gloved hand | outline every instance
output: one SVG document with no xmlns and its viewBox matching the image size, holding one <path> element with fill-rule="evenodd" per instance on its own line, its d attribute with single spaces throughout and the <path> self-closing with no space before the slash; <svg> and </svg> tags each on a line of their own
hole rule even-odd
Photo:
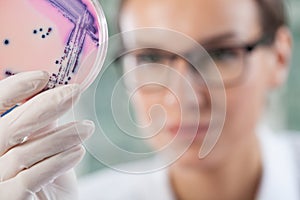
<svg viewBox="0 0 300 200">
<path fill-rule="evenodd" d="M 72 85 L 64 86 L 37 94 L 44 88 L 47 83 L 49 76 L 44 72 L 35 71 L 33 72 L 20 73 L 0 81 L 0 115 L 18 103 L 23 103 L 12 111 L 0 118 L 0 200 L 7 200 L 47 199 L 68 200 L 72 200 L 76 199 L 77 192 L 76 180 L 72 168 L 80 161 L 83 156 L 85 151 L 81 144 L 94 130 L 94 125 L 91 121 L 74 122 L 55 128 L 50 125 L 69 109 L 78 98 L 80 93 L 80 89 L 78 85 Z"/>
</svg>

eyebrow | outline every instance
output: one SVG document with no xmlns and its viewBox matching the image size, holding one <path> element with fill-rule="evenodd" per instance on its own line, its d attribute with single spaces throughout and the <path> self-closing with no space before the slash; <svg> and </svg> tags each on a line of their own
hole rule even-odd
<svg viewBox="0 0 300 200">
<path fill-rule="evenodd" d="M 200 44 L 205 47 L 208 46 L 220 45 L 218 44 L 221 42 L 223 42 L 230 39 L 236 38 L 236 34 L 232 32 L 227 32 L 214 36 L 210 36 L 210 37 L 205 39 L 201 41 L 198 40 L 199 44 Z"/>
</svg>

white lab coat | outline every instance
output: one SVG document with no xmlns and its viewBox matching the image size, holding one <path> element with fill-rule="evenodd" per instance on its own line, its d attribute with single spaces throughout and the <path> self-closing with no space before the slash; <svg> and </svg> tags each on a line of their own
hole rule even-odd
<svg viewBox="0 0 300 200">
<path fill-rule="evenodd" d="M 138 175 L 121 173 L 110 169 L 106 169 L 88 176 L 80 180 L 79 181 L 79 188 L 80 200 L 164 200 L 176 200 L 170 186 L 167 169 L 148 174 L 142 174 Z M 263 175 L 257 198 L 259 200 L 299 200 L 300 198 L 299 192 L 300 187 L 298 175 L 300 171 L 300 162 L 297 163 L 297 155 L 295 152 L 295 146 L 291 145 L 291 139 L 286 134 L 282 135 L 275 135 L 268 129 L 262 128 L 259 134 L 263 160 Z M 131 165 L 147 165 L 150 161 L 142 161 Z"/>
</svg>

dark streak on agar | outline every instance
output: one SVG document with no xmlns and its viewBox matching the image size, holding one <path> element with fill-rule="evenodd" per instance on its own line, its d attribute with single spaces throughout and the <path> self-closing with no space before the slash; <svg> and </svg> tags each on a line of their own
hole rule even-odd
<svg viewBox="0 0 300 200">
<path fill-rule="evenodd" d="M 93 41 L 97 44 L 99 43 L 99 39 L 97 35 L 98 29 L 94 24 L 95 20 L 94 16 L 92 14 L 88 9 L 87 5 L 82 2 L 82 0 L 74 0 L 71 5 L 68 0 L 47 0 L 56 8 L 67 18 L 75 25 L 69 36 L 68 41 L 65 47 L 64 55 L 61 57 L 59 70 L 56 76 L 51 77 L 51 80 L 48 84 L 47 88 L 52 88 L 59 84 L 67 84 L 71 80 L 71 76 L 77 72 L 78 68 L 78 61 L 83 48 L 86 36 L 89 35 Z M 49 32 L 53 31 L 49 26 L 48 31 Z"/>
</svg>

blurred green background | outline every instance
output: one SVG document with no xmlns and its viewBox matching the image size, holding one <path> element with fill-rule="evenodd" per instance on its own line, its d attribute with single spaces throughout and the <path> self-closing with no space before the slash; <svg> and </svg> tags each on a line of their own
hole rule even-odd
<svg viewBox="0 0 300 200">
<path fill-rule="evenodd" d="M 299 76 L 300 72 L 300 66 L 299 68 L 300 58 L 299 54 L 300 48 L 300 0 L 289 0 L 287 2 L 291 28 L 294 38 L 294 53 L 291 65 L 291 71 L 289 79 L 286 85 L 279 91 L 271 95 L 270 108 L 266 115 L 267 120 L 276 130 L 287 129 L 300 130 L 300 80 Z M 98 121 L 101 121 L 101 127 L 104 132 L 110 132 L 110 139 L 115 143 L 123 148 L 137 149 L 142 148 L 144 144 L 133 144 L 121 136 L 121 132 L 118 126 L 115 125 L 111 111 L 111 92 L 118 78 L 118 74 L 114 67 L 109 67 L 105 72 L 105 76 L 99 80 L 87 91 L 83 95 L 79 103 L 75 108 L 76 115 L 80 115 L 80 117 L 76 116 L 76 120 L 77 118 L 96 120 L 91 115 L 89 110 L 94 108 L 91 104 L 91 98 L 95 98 L 95 108 Z M 109 35 L 111 36 L 117 33 L 117 25 L 116 17 L 118 10 L 118 4 L 119 0 L 99 0 L 104 10 L 108 23 Z M 82 163 L 77 168 L 78 175 L 81 176 L 104 167 L 105 166 L 98 161 L 88 152 Z M 109 154 L 112 163 L 116 164 L 121 162 L 128 161 L 124 158 L 121 158 L 117 155 Z M 124 94 L 120 94 L 120 106 L 124 105 L 125 107 L 126 101 L 122 96 L 127 96 Z M 120 111 L 120 115 L 125 114 Z M 110 53 L 107 60 L 111 57 Z M 95 94 L 95 88 L 97 91 Z"/>
</svg>

